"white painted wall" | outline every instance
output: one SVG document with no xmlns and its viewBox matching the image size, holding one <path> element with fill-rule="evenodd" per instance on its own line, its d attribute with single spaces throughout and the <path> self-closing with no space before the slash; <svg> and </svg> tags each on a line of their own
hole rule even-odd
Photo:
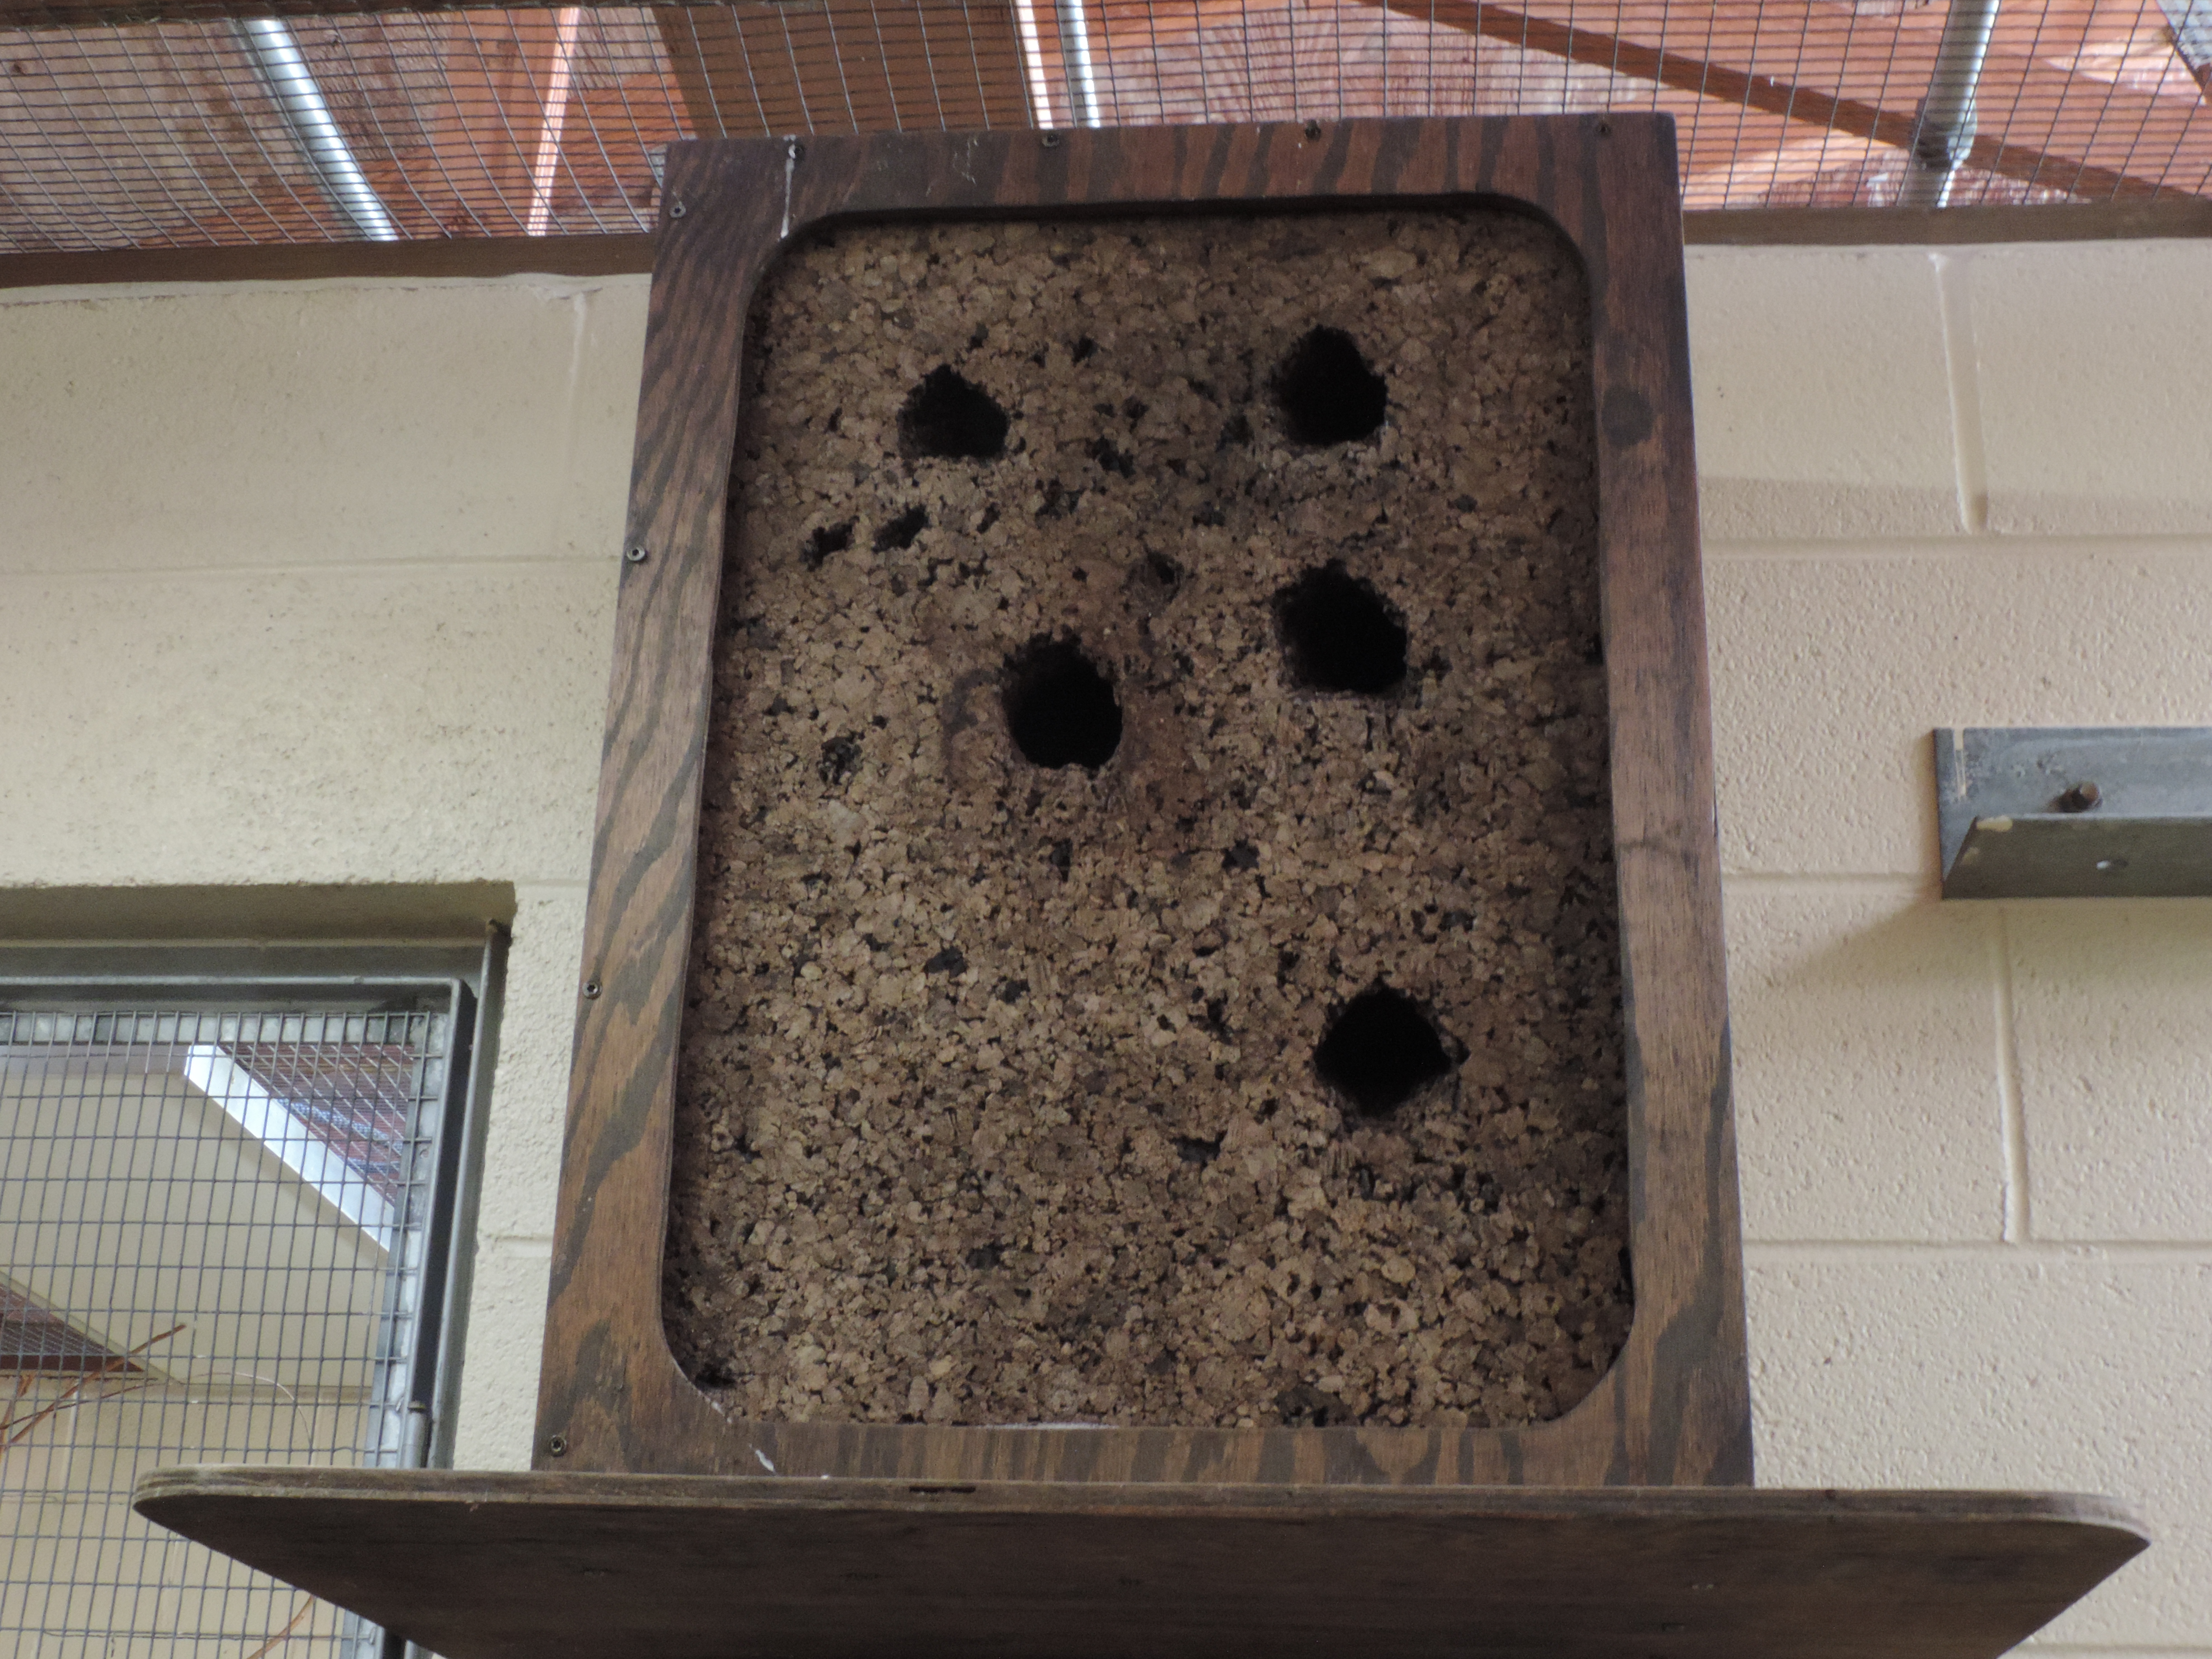
<svg viewBox="0 0 2212 1659">
<path fill-rule="evenodd" d="M 2160 1541 L 2039 1644 L 2104 1659 L 2212 1651 L 2212 902 L 1938 904 L 1927 732 L 1939 724 L 2212 723 L 2211 243 L 2166 242 L 1923 250 L 1694 250 L 1690 270 L 1761 1480 L 1770 1485 L 2077 1487 L 2119 1493 L 2147 1510 Z M 520 896 L 459 1446 L 467 1464 L 526 1462 L 645 282 L 538 279 L 0 292 L 0 885 L 512 880 Z"/>
<path fill-rule="evenodd" d="M 643 327 L 644 279 L 599 283 L 544 278 L 491 283 L 383 281 L 0 293 L 0 885 L 514 882 L 517 911 L 491 1122 L 458 1455 L 465 1465 L 518 1466 L 528 1459 L 614 594 Z"/>
<path fill-rule="evenodd" d="M 2160 1541 L 2038 1644 L 2115 1659 L 2212 1650 L 2212 901 L 1938 903 L 1929 732 L 1938 725 L 2212 724 L 2212 243 L 2176 241 L 1926 250 L 1698 250 L 1689 266 L 1695 363 L 1760 1478 L 1766 1484 L 2054 1487 L 2114 1492 L 2142 1507 Z"/>
</svg>

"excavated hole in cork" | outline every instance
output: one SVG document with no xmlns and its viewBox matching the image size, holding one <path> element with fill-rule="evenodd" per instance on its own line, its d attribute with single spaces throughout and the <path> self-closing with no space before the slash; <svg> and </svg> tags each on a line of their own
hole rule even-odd
<svg viewBox="0 0 2212 1659">
<path fill-rule="evenodd" d="M 1010 734 L 1024 757 L 1035 765 L 1051 769 L 1079 765 L 1095 771 L 1114 756 L 1122 732 L 1122 714 L 1109 683 L 1073 639 L 1039 637 L 1007 660 L 1005 672 L 1003 705 Z"/>
<path fill-rule="evenodd" d="M 1316 1071 L 1323 1081 L 1350 1099 L 1364 1116 L 1379 1116 L 1393 1111 L 1430 1083 L 1449 1073 L 1451 1063 L 1435 1026 L 1412 1000 L 1404 994 L 1378 984 L 1356 997 L 1331 1020 L 1314 1054 Z"/>
<path fill-rule="evenodd" d="M 1276 595 L 1274 604 L 1292 682 L 1301 687 L 1325 691 L 1379 694 L 1397 687 L 1406 678 L 1408 637 L 1406 628 L 1371 584 L 1350 577 L 1340 562 L 1334 562 L 1309 573 Z"/>
<path fill-rule="evenodd" d="M 1273 381 L 1274 393 L 1290 434 L 1297 444 L 1322 447 L 1358 441 L 1371 435 L 1384 422 L 1388 399 L 1387 382 L 1370 367 L 1355 342 L 1341 330 L 1319 325 L 1302 337 L 1278 367 Z"/>
<path fill-rule="evenodd" d="M 942 363 L 923 378 L 905 399 L 897 420 L 902 445 L 913 456 L 991 460 L 1003 453 L 1010 421 L 1004 409 L 988 392 Z"/>
</svg>

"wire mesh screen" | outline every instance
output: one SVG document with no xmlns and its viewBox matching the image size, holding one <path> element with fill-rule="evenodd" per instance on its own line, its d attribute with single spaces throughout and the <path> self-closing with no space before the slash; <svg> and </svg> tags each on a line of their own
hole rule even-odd
<svg viewBox="0 0 2212 1659">
<path fill-rule="evenodd" d="M 0 94 L 0 249 L 27 250 L 634 231 L 650 227 L 659 159 L 669 142 L 690 137 L 1655 109 L 1676 116 L 1689 207 L 1891 204 L 1912 196 L 1913 168 L 1939 159 L 1948 203 L 2028 203 L 2204 195 L 2212 170 L 2212 0 L 2061 0 L 1998 7 L 1988 0 L 736 0 L 728 4 L 384 13 L 236 21 L 194 0 L 27 8 L 1 0 Z"/>
<path fill-rule="evenodd" d="M 404 1014 L 149 1012 L 85 1009 L 0 1014 L 0 1649 L 22 1659 L 283 1652 L 372 1659 L 382 1638 L 359 1620 L 139 1519 L 128 1508 L 134 1478 L 151 1468 L 196 1462 L 402 1465 L 421 1462 L 420 1335 L 438 1255 L 432 1237 L 439 1143 L 457 1009 Z"/>
</svg>

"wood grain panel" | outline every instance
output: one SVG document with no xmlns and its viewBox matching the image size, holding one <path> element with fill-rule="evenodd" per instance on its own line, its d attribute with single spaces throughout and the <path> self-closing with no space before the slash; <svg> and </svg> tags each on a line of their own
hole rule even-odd
<svg viewBox="0 0 2212 1659">
<path fill-rule="evenodd" d="M 1370 1652 L 1424 1659 L 1996 1659 L 2143 1547 L 2133 1518 L 2101 1500 L 1993 1493 L 1468 1490 L 1022 1486 L 236 1468 L 159 1472 L 139 1484 L 140 1512 L 456 1659 L 722 1659 L 778 1653 L 832 1659 L 891 1654 L 1316 1659 Z"/>
<path fill-rule="evenodd" d="M 1674 149 L 1665 118 L 1588 116 L 706 143 L 672 149 L 650 315 L 629 528 L 647 557 L 624 568 L 592 878 L 579 1020 L 538 1415 L 540 1467 L 637 1472 L 1106 1481 L 1601 1486 L 1747 1482 L 1752 1473 L 1740 1246 Z M 1576 246 L 1589 276 L 1599 441 L 1600 544 L 1626 1003 L 1635 1324 L 1616 1365 L 1589 1398 L 1561 1419 L 1520 1430 L 945 1428 L 726 1421 L 676 1369 L 659 1323 L 674 1090 L 696 871 L 700 781 L 744 313 L 759 278 L 785 241 L 840 217 L 1103 215 L 1176 210 L 1241 214 L 1365 203 L 1514 205 L 1550 218 Z"/>
</svg>

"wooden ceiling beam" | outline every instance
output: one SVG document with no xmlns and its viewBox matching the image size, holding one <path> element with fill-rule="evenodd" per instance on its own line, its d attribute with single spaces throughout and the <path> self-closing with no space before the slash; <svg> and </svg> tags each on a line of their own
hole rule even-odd
<svg viewBox="0 0 2212 1659">
<path fill-rule="evenodd" d="M 1662 86 L 1910 151 L 1917 125 L 1917 115 L 1849 96 L 1839 96 L 1766 74 L 1504 6 L 1461 0 L 1354 0 L 1413 18 Z M 2161 185 L 2129 171 L 1984 135 L 1977 138 L 1962 166 L 2094 199 L 2156 196 Z M 2025 88 L 2038 76 L 2033 64 L 1986 64 L 1984 111 L 1994 114 L 2007 100 L 1985 94 L 1996 82 L 2009 79 Z M 2096 110 L 2109 119 L 2118 88 L 2095 88 Z M 1794 39 L 1784 20 L 1770 20 L 1772 40 Z M 2072 78 L 2046 72 L 2061 82 Z"/>
<path fill-rule="evenodd" d="M 386 13 L 445 13 L 471 11 L 558 10 L 562 0 L 0 0 L 0 29 L 53 28 L 58 29 L 258 17 L 307 18 Z"/>
</svg>

